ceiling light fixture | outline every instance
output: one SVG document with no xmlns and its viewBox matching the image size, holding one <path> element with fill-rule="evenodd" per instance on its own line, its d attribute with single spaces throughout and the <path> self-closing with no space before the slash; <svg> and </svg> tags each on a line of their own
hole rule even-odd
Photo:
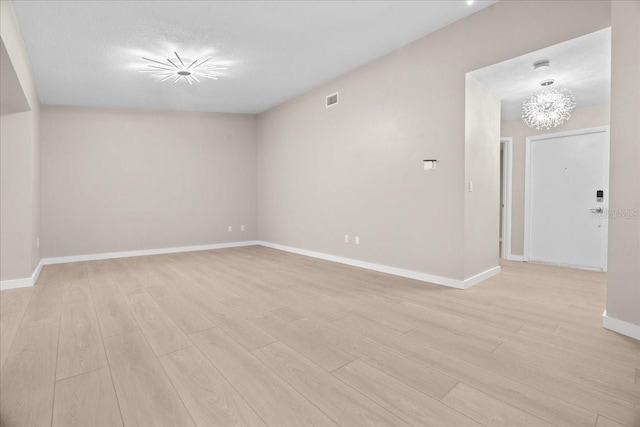
<svg viewBox="0 0 640 427">
<path fill-rule="evenodd" d="M 165 60 L 158 60 L 142 57 L 143 60 L 148 61 L 147 65 L 148 69 L 138 70 L 141 72 L 151 73 L 152 76 L 159 77 L 161 82 L 169 80 L 173 78 L 174 83 L 183 80 L 191 84 L 201 82 L 197 77 L 218 80 L 216 72 L 222 70 L 226 70 L 226 67 L 220 67 L 209 62 L 213 57 L 208 57 L 204 59 L 192 59 L 182 58 L 174 51 L 175 58 L 169 58 Z"/>
<path fill-rule="evenodd" d="M 554 81 L 548 80 L 541 83 L 545 88 L 525 100 L 522 109 L 522 117 L 524 122 L 530 127 L 537 129 L 549 129 L 554 128 L 562 124 L 571 117 L 571 113 L 576 105 L 574 96 L 565 88 L 547 88 Z"/>
<path fill-rule="evenodd" d="M 540 84 L 544 89 L 527 98 L 524 102 L 522 108 L 522 119 L 529 127 L 537 129 L 549 129 L 554 128 L 562 124 L 571 117 L 571 113 L 576 105 L 575 98 L 567 88 L 550 88 L 554 83 L 554 79 L 545 79 Z M 549 67 L 550 64 L 548 60 L 541 60 L 533 64 L 534 71 L 544 68 Z"/>
</svg>

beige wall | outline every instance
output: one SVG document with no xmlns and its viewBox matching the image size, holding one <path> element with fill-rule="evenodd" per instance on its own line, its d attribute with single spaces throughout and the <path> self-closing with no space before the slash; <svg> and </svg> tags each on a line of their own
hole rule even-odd
<svg viewBox="0 0 640 427">
<path fill-rule="evenodd" d="M 500 128 L 501 106 L 500 101 L 484 86 L 467 74 L 466 81 L 465 126 L 465 180 L 467 187 L 465 194 L 464 239 L 464 277 L 469 278 L 499 265 L 498 242 L 499 229 L 500 161 Z M 469 182 L 473 182 L 473 191 L 469 191 Z"/>
<path fill-rule="evenodd" d="M 258 198 L 260 238 L 271 242 L 458 279 L 465 278 L 465 73 L 610 26 L 610 3 L 594 1 L 558 1 L 553 3 L 553 13 L 549 13 L 549 3 L 545 1 L 504 1 L 492 6 L 260 115 L 259 119 Z M 339 104 L 325 110 L 325 96 L 337 91 L 341 94 Z M 436 171 L 422 171 L 422 159 L 433 158 L 440 160 Z M 344 244 L 343 234 L 361 235 L 362 245 Z M 498 217 L 486 225 L 495 229 Z"/>
<path fill-rule="evenodd" d="M 0 265 L 2 272 L 2 280 L 23 278 L 31 276 L 33 270 L 31 241 L 33 237 L 33 214 L 34 208 L 31 196 L 33 192 L 33 181 L 29 171 L 33 170 L 32 118 L 33 112 L 26 112 L 0 115 L 0 214 L 0 227 L 2 231 L 0 242 Z"/>
<path fill-rule="evenodd" d="M 511 254 L 523 256 L 524 250 L 524 203 L 526 138 L 532 136 L 602 126 L 608 126 L 610 122 L 610 106 L 606 105 L 575 109 L 570 120 L 562 125 L 550 130 L 538 130 L 530 128 L 521 120 L 503 121 L 501 127 L 501 137 L 513 137 L 512 178 L 512 220 L 511 243 Z"/>
<path fill-rule="evenodd" d="M 14 88 L 9 92 L 15 95 L 21 92 L 28 104 L 28 111 L 17 113 L 0 111 L 1 186 L 0 191 L 0 280 L 23 279 L 31 276 L 40 260 L 40 254 L 36 242 L 40 232 L 39 185 L 39 113 L 40 105 L 24 43 L 20 35 L 11 2 L 3 1 L 0 4 L 0 35 L 4 49 L 3 60 L 9 60 L 13 72 L 1 75 L 3 81 L 1 86 Z M 4 91 L 0 96 L 8 96 Z M 9 65 L 4 62 L 3 69 Z"/>
<path fill-rule="evenodd" d="M 611 190 L 610 213 L 619 210 L 640 212 L 640 3 L 616 1 L 612 3 L 612 67 L 610 183 Z M 609 220 L 608 282 L 607 315 L 640 327 L 640 218 L 618 218 Z"/>
<path fill-rule="evenodd" d="M 43 257 L 53 257 L 255 240 L 257 235 L 255 215 L 256 117 L 251 115 L 125 110 L 45 106 L 42 110 L 42 233 L 41 245 Z M 233 225 L 233 232 L 227 232 L 227 225 Z M 246 231 L 240 232 L 240 225 L 245 225 Z"/>
</svg>

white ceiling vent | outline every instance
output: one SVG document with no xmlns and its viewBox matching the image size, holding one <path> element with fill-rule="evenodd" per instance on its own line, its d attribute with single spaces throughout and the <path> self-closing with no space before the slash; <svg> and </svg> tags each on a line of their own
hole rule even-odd
<svg viewBox="0 0 640 427">
<path fill-rule="evenodd" d="M 338 104 L 338 94 L 337 92 L 335 93 L 330 95 L 326 97 L 326 108 L 328 108 Z"/>
</svg>

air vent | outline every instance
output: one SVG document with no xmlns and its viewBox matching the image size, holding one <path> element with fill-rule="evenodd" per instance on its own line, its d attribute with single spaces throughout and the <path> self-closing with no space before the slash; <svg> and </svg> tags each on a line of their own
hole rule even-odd
<svg viewBox="0 0 640 427">
<path fill-rule="evenodd" d="M 338 94 L 337 92 L 335 93 L 330 95 L 326 97 L 326 107 L 328 108 L 338 104 Z"/>
</svg>

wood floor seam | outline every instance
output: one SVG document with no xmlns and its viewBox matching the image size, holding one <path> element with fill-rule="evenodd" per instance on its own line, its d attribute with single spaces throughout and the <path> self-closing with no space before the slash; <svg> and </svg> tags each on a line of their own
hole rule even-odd
<svg viewBox="0 0 640 427">
<path fill-rule="evenodd" d="M 178 351 L 185 350 L 183 349 L 178 349 L 172 352 L 162 355 L 163 356 L 154 355 L 158 361 L 158 363 L 169 381 L 168 381 L 175 393 L 178 397 L 183 407 L 186 409 L 187 407 L 183 398 L 178 391 L 175 386 L 175 385 L 171 379 L 164 366 L 160 361 L 160 357 L 169 355 Z M 196 421 L 191 413 L 187 409 L 186 412 L 190 418 L 194 425 L 197 425 Z"/>
<path fill-rule="evenodd" d="M 539 392 L 544 393 L 546 392 L 546 390 L 535 387 L 523 382 L 518 379 L 510 378 L 501 374 L 489 371 L 487 371 L 482 367 L 470 362 L 469 363 L 477 368 L 492 374 L 517 383 L 523 386 L 531 388 Z M 440 351 L 437 349 L 432 350 L 441 353 L 443 356 L 454 359 L 458 359 L 451 355 Z M 562 398 L 557 398 L 556 396 L 556 400 L 562 401 L 567 404 L 573 406 L 578 406 Z M 597 412 L 593 412 L 591 410 L 591 408 L 585 408 L 579 407 L 588 412 L 593 413 L 594 416 L 598 415 Z M 501 400 L 499 396 L 492 395 L 496 400 Z M 544 420 L 548 422 L 548 420 Z"/>
<path fill-rule="evenodd" d="M 33 289 L 30 289 L 29 296 L 22 312 L 16 326 L 15 331 L 7 349 L 5 354 L 8 355 L 8 350 L 10 347 L 12 343 L 14 338 L 23 322 L 24 317 L 28 307 L 31 302 L 31 298 L 33 297 Z M 6 356 L 3 356 L 2 362 L 0 365 L 0 372 L 6 361 Z"/>
<path fill-rule="evenodd" d="M 115 390 L 115 386 L 113 378 L 113 374 L 110 366 L 108 366 L 109 374 L 111 381 L 111 383 L 114 393 L 116 397 L 116 403 L 118 406 L 118 410 L 121 421 L 123 426 L 125 425 L 124 419 L 122 415 L 122 411 L 121 407 L 120 402 L 117 396 L 117 390 Z"/>
</svg>

